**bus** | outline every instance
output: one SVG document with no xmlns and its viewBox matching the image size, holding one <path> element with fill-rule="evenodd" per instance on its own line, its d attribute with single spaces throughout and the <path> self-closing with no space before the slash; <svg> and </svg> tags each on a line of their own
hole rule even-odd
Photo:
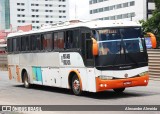
<svg viewBox="0 0 160 114">
<path fill-rule="evenodd" d="M 53 24 L 49 26 L 42 27 L 41 29 L 29 31 L 30 32 L 22 32 L 13 33 L 9 34 L 7 38 L 8 52 L 8 65 L 9 79 L 19 82 L 24 84 L 24 87 L 29 88 L 33 84 L 58 87 L 63 88 L 71 89 L 75 95 L 80 95 L 82 91 L 95 92 L 99 92 L 108 90 L 113 89 L 117 93 L 124 92 L 125 88 L 139 86 L 147 86 L 149 80 L 148 67 L 148 58 L 147 51 L 141 28 L 141 25 L 135 22 L 127 21 L 103 20 L 99 20 L 95 21 L 90 21 L 84 22 L 76 21 Z M 155 47 L 156 43 L 155 38 L 153 34 L 149 33 L 153 47 Z"/>
</svg>

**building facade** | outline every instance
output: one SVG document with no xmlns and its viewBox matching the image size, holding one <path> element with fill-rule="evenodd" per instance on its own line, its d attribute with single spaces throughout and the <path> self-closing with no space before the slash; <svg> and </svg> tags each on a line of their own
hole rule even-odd
<svg viewBox="0 0 160 114">
<path fill-rule="evenodd" d="M 95 20 L 120 20 L 118 19 L 125 20 L 138 21 L 143 19 L 145 20 L 150 17 L 150 15 L 155 8 L 154 0 L 91 0 L 89 1 L 90 7 L 90 19 Z"/>
<path fill-rule="evenodd" d="M 1 29 L 5 30 L 3 29 L 8 29 L 8 25 L 10 26 L 11 24 L 12 28 L 16 28 L 19 26 L 32 25 L 32 29 L 38 29 L 41 25 L 45 24 L 58 23 L 56 22 L 67 21 L 69 18 L 69 1 L 67 0 L 0 0 L 1 4 L 1 14 L 0 16 L 1 26 L 6 26 Z M 5 22 L 5 25 L 4 24 Z"/>
<path fill-rule="evenodd" d="M 9 29 L 10 27 L 10 9 L 9 4 L 10 6 L 9 0 L 0 0 L 0 30 Z"/>
</svg>

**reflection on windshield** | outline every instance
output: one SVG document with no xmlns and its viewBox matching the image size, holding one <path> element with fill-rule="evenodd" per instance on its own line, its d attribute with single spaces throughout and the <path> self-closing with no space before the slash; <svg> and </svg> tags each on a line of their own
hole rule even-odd
<svg viewBox="0 0 160 114">
<path fill-rule="evenodd" d="M 119 29 L 107 29 L 97 30 L 94 35 L 98 42 L 99 46 L 99 54 L 102 55 L 113 54 L 117 54 L 124 53 L 125 50 L 125 53 L 132 53 L 143 52 L 143 48 L 140 36 L 141 32 L 141 29 L 139 28 L 121 28 Z"/>
</svg>

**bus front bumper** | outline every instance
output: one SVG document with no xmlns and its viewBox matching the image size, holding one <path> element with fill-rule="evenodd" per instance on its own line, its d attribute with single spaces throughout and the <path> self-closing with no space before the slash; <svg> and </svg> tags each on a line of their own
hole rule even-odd
<svg viewBox="0 0 160 114">
<path fill-rule="evenodd" d="M 128 87 L 141 86 L 147 86 L 148 84 L 149 79 L 149 75 L 145 75 L 145 76 L 130 78 L 121 79 L 107 80 L 102 80 L 98 77 L 96 77 L 96 90 L 97 92 L 104 91 L 109 89 L 124 88 Z"/>
</svg>

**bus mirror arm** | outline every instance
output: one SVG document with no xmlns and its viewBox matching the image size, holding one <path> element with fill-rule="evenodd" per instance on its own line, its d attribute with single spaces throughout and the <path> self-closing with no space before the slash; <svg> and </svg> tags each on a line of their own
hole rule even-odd
<svg viewBox="0 0 160 114">
<path fill-rule="evenodd" d="M 156 48 L 157 44 L 156 37 L 153 33 L 149 32 L 147 34 L 150 38 L 152 46 L 152 48 Z"/>
<path fill-rule="evenodd" d="M 98 45 L 97 41 L 93 38 L 92 39 L 92 54 L 95 56 L 99 55 L 98 54 Z"/>
</svg>

